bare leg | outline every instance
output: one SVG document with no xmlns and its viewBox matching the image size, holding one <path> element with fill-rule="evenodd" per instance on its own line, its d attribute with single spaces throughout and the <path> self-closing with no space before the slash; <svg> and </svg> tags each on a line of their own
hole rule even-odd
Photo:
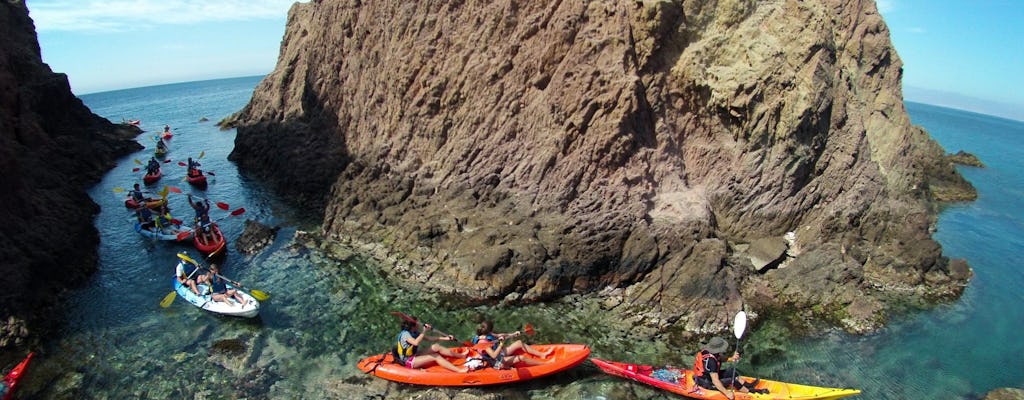
<svg viewBox="0 0 1024 400">
<path fill-rule="evenodd" d="M 413 361 L 412 368 L 421 368 L 429 365 L 435 363 L 453 372 L 464 373 L 468 371 L 468 368 L 462 367 L 461 368 L 456 366 L 442 357 L 434 355 L 417 355 Z"/>
<path fill-rule="evenodd" d="M 507 354 L 515 354 L 517 351 L 522 350 L 531 355 L 541 358 L 545 358 L 549 356 L 552 352 L 554 348 L 548 350 L 547 352 L 541 352 L 524 343 L 518 340 L 508 346 Z"/>
<path fill-rule="evenodd" d="M 541 365 L 554 361 L 552 360 L 544 361 L 538 360 L 534 358 L 518 355 L 516 356 L 510 356 L 505 358 L 505 363 L 512 366 L 520 364 L 524 364 L 528 366 L 534 366 Z"/>
<path fill-rule="evenodd" d="M 455 358 L 466 358 L 469 352 L 463 353 L 458 353 L 453 350 L 435 343 L 431 345 L 431 351 L 442 355 L 446 357 Z"/>
</svg>

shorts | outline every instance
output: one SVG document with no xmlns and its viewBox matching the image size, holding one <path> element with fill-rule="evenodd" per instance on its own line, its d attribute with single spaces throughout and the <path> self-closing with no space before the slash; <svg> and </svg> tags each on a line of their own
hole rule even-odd
<svg viewBox="0 0 1024 400">
<path fill-rule="evenodd" d="M 406 358 L 404 362 L 405 367 L 412 369 L 413 367 L 413 363 L 415 356 L 416 355 L 414 355 Z"/>
</svg>

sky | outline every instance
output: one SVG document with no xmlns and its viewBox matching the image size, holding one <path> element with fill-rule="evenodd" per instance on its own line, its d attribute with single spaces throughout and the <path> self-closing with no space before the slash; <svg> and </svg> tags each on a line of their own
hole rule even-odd
<svg viewBox="0 0 1024 400">
<path fill-rule="evenodd" d="M 266 74 L 275 66 L 291 0 L 26 0 L 35 23 L 44 60 L 54 71 L 68 74 L 74 94 L 80 94 L 167 83 Z M 877 0 L 878 7 L 889 27 L 893 43 L 904 64 L 904 95 L 907 100 L 967 110 L 1024 121 L 1024 0 Z"/>
</svg>

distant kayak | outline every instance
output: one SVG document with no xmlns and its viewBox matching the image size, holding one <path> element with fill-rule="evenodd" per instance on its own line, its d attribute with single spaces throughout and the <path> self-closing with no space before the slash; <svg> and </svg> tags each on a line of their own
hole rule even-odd
<svg viewBox="0 0 1024 400">
<path fill-rule="evenodd" d="M 590 353 L 589 347 L 581 344 L 561 344 L 543 345 L 531 344 L 532 347 L 543 353 L 552 347 L 555 351 L 547 358 L 554 361 L 542 365 L 503 369 L 485 368 L 465 373 L 457 373 L 435 364 L 425 368 L 411 369 L 396 363 L 390 353 L 376 355 L 364 358 L 358 364 L 358 368 L 364 372 L 392 381 L 411 384 L 433 386 L 478 386 L 511 383 L 533 379 L 557 373 L 574 367 L 584 362 Z M 464 364 L 465 360 L 449 360 L 458 365 Z"/>
<path fill-rule="evenodd" d="M 147 173 L 143 178 L 143 180 L 144 184 L 149 185 L 150 185 L 158 181 L 162 176 L 162 169 L 158 168 L 155 173 L 151 175 Z"/>
<path fill-rule="evenodd" d="M 205 189 L 207 186 L 207 177 L 201 173 L 197 175 L 187 175 L 186 179 L 188 183 L 195 187 L 199 189 Z"/>
<path fill-rule="evenodd" d="M 157 158 L 160 158 L 165 157 L 169 150 L 165 147 L 157 147 L 154 152 L 154 153 Z"/>
<path fill-rule="evenodd" d="M 236 289 L 241 296 L 247 301 L 245 305 L 240 304 L 234 299 L 230 298 L 226 301 L 214 301 L 209 293 L 210 289 L 206 284 L 196 285 L 202 295 L 197 295 L 192 292 L 190 288 L 180 283 L 176 278 L 172 277 L 172 286 L 179 296 L 198 308 L 222 315 L 249 318 L 257 316 L 259 312 L 260 304 L 253 296 L 229 284 L 226 287 Z"/>
<path fill-rule="evenodd" d="M 691 398 L 704 399 L 727 400 L 726 396 L 719 391 L 706 389 L 695 385 L 692 370 L 667 367 L 663 368 L 656 368 L 651 366 L 623 363 L 592 358 L 591 361 L 607 374 L 633 380 Z M 769 393 L 765 394 L 758 394 L 735 392 L 735 398 L 739 400 L 756 399 L 818 399 L 825 400 L 836 399 L 859 394 L 861 390 L 820 387 L 802 385 L 761 379 L 756 386 L 757 389 L 768 389 Z M 753 381 L 754 378 L 743 376 L 746 381 Z"/>
<path fill-rule="evenodd" d="M 3 377 L 3 383 L 6 387 L 0 389 L 0 399 L 5 400 L 9 400 L 13 398 L 13 395 L 18 383 L 24 376 L 25 371 L 35 352 L 30 352 L 27 357 L 18 364 L 9 372 Z"/>
<path fill-rule="evenodd" d="M 183 228 L 165 227 L 159 230 L 155 230 L 143 229 L 140 222 L 135 222 L 134 227 L 136 232 L 145 237 L 153 239 L 169 241 L 173 241 L 186 240 L 192 236 L 191 231 L 188 227 Z M 188 236 L 182 234 L 182 238 L 178 238 L 179 234 L 184 232 L 189 232 Z"/>
</svg>

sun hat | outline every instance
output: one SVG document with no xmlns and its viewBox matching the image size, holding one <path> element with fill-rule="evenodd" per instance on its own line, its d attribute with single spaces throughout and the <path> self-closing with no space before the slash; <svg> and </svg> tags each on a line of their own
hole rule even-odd
<svg viewBox="0 0 1024 400">
<path fill-rule="evenodd" d="M 720 337 L 713 337 L 706 343 L 701 347 L 713 354 L 717 354 L 725 352 L 728 346 L 728 342 Z"/>
</svg>

